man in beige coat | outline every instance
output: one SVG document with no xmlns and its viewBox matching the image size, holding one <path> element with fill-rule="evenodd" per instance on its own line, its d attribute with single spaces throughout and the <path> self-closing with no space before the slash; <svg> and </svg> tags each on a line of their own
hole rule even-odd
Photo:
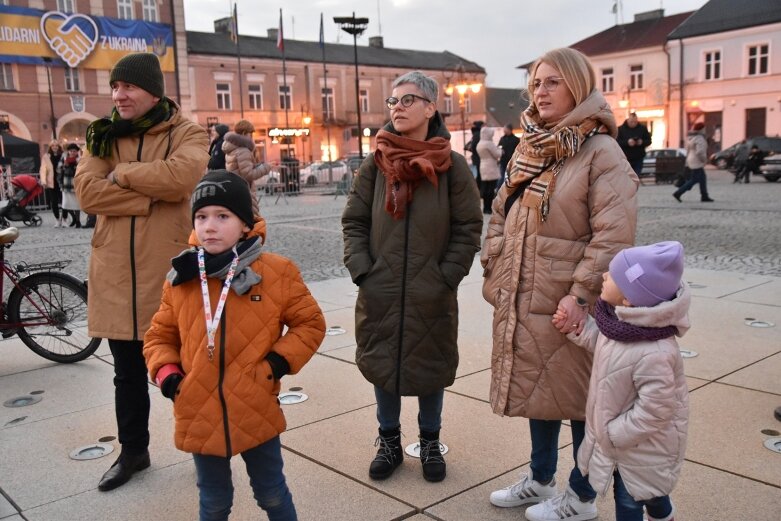
<svg viewBox="0 0 781 521">
<path fill-rule="evenodd" d="M 134 473 L 149 466 L 149 401 L 146 369 L 142 351 L 144 334 L 159 304 L 164 277 L 170 266 L 170 259 L 186 248 L 191 227 L 189 197 L 205 170 L 208 160 L 208 138 L 205 130 L 182 116 L 179 107 L 164 95 L 164 81 L 158 58 L 152 53 L 129 54 L 117 62 L 109 75 L 114 109 L 111 116 L 93 121 L 87 131 L 87 152 L 79 164 L 75 180 L 76 192 L 83 210 L 98 217 L 92 243 L 89 273 L 89 335 L 107 338 L 114 360 L 115 405 L 121 454 L 99 483 L 99 490 L 107 491 L 126 483 Z"/>
</svg>

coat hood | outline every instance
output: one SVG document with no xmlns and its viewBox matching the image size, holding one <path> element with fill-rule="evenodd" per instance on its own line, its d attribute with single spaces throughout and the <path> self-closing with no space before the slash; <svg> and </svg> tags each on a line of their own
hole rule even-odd
<svg viewBox="0 0 781 521">
<path fill-rule="evenodd" d="M 617 135 L 617 127 L 613 113 L 609 105 L 601 93 L 595 88 L 583 102 L 578 105 L 551 129 L 553 131 L 566 127 L 580 124 L 585 118 L 593 118 L 605 125 L 608 129 L 610 135 L 615 138 Z"/>
<path fill-rule="evenodd" d="M 480 131 L 480 141 L 487 140 L 493 141 L 494 132 L 494 129 L 489 127 L 483 126 Z"/>
<path fill-rule="evenodd" d="M 227 132 L 224 137 L 223 149 L 226 153 L 231 151 L 238 147 L 246 148 L 253 151 L 256 145 L 250 136 L 241 135 L 234 132 Z"/>
<path fill-rule="evenodd" d="M 615 307 L 616 315 L 620 320 L 637 326 L 657 328 L 661 327 L 674 326 L 679 330 L 677 336 L 681 337 L 690 329 L 690 323 L 688 315 L 691 299 L 690 291 L 686 283 L 682 283 L 673 300 L 664 302 L 652 307 L 631 307 L 619 306 Z"/>
</svg>

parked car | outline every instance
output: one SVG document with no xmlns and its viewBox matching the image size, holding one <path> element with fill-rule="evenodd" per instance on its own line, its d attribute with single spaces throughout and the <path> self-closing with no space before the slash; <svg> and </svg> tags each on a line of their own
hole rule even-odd
<svg viewBox="0 0 781 521">
<path fill-rule="evenodd" d="M 762 164 L 760 166 L 760 173 L 768 182 L 777 182 L 781 177 L 781 153 L 772 153 L 765 157 Z"/>
<path fill-rule="evenodd" d="M 721 151 L 711 155 L 710 162 L 720 169 L 726 170 L 734 168 L 734 163 L 737 152 L 742 143 L 739 142 Z M 777 136 L 762 136 L 748 139 L 745 143 L 749 151 L 754 144 L 762 151 L 766 153 L 773 152 L 777 154 L 781 152 L 781 137 Z"/>
<path fill-rule="evenodd" d="M 341 160 L 346 163 L 352 172 L 357 172 L 363 162 L 363 158 L 356 154 L 351 154 Z"/>
<path fill-rule="evenodd" d="M 348 165 L 341 161 L 333 161 L 329 162 L 316 162 L 300 170 L 300 182 L 302 186 L 312 186 L 339 182 L 349 177 L 350 170 Z"/>
<path fill-rule="evenodd" d="M 685 159 L 686 155 L 686 149 L 682 148 L 665 148 L 661 149 L 648 150 L 646 155 L 643 161 L 643 165 L 640 177 L 656 176 L 657 172 L 657 158 L 664 158 L 681 157 Z"/>
<path fill-rule="evenodd" d="M 279 171 L 272 171 L 267 175 L 256 181 L 255 185 L 258 190 L 261 190 L 267 194 L 271 194 L 282 190 L 283 186 L 280 180 L 280 175 Z"/>
</svg>

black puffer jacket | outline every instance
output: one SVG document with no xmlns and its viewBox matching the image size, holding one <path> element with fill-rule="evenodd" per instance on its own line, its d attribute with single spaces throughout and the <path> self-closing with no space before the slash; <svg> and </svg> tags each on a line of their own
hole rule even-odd
<svg viewBox="0 0 781 521">
<path fill-rule="evenodd" d="M 453 384 L 458 363 L 457 333 L 458 321 L 457 287 L 470 268 L 479 247 L 482 219 L 479 195 L 464 156 L 451 152 L 453 164 L 447 172 L 440 175 L 437 188 L 426 180 L 416 189 L 404 219 L 394 220 L 385 210 L 385 179 L 371 155 L 363 163 L 350 193 L 342 218 L 345 247 L 345 263 L 354 281 L 360 282 L 356 311 L 357 364 L 365 379 L 389 392 L 402 395 L 424 396 Z M 437 113 L 430 124 L 428 139 L 439 136 L 449 139 L 449 134 Z M 397 133 L 390 123 L 384 129 Z"/>
</svg>

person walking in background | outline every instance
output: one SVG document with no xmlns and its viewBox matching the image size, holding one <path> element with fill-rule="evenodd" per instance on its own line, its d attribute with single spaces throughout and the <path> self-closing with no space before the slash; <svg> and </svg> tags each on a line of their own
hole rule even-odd
<svg viewBox="0 0 781 521">
<path fill-rule="evenodd" d="M 208 169 L 211 170 L 226 169 L 226 164 L 225 153 L 223 150 L 224 135 L 229 131 L 229 127 L 224 124 L 215 124 L 210 131 L 212 139 L 209 148 L 209 153 L 210 157 L 208 165 Z"/>
<path fill-rule="evenodd" d="M 60 202 L 62 198 L 61 189 L 57 179 L 57 168 L 63 155 L 63 151 L 61 146 L 57 140 L 52 140 L 49 144 L 46 151 L 41 158 L 41 164 L 39 172 L 40 183 L 44 188 L 47 203 L 53 214 L 56 220 L 55 227 L 63 227 L 63 217 L 60 211 Z"/>
<path fill-rule="evenodd" d="M 503 129 L 503 134 L 499 141 L 499 146 L 503 152 L 500 161 L 500 178 L 497 182 L 497 190 L 499 189 L 505 178 L 508 165 L 512 156 L 521 140 L 514 134 L 513 124 L 507 124 Z"/>
<path fill-rule="evenodd" d="M 472 164 L 471 169 L 479 191 L 481 187 L 480 158 L 477 152 L 477 146 L 479 142 L 481 130 L 483 125 L 483 121 L 474 121 L 471 130 L 471 140 L 464 145 L 465 151 L 470 151 L 470 160 Z"/>
<path fill-rule="evenodd" d="M 134 473 L 150 466 L 148 421 L 150 402 L 148 393 L 147 372 L 142 352 L 144 335 L 160 302 L 161 290 L 170 259 L 187 247 L 188 234 L 192 226 L 189 199 L 193 189 L 203 175 L 208 161 L 208 136 L 203 128 L 183 116 L 178 105 L 164 95 L 164 79 L 158 57 L 150 52 L 124 55 L 112 68 L 109 79 L 114 107 L 111 116 L 92 121 L 87 130 L 86 152 L 78 166 L 75 181 L 76 194 L 83 210 L 98 216 L 93 238 L 89 267 L 88 330 L 90 336 L 107 338 L 114 362 L 115 408 L 121 454 L 99 482 L 98 490 L 109 491 L 126 483 Z"/>
<path fill-rule="evenodd" d="M 293 261 L 273 253 L 261 253 L 266 231 L 265 221 L 253 215 L 250 190 L 242 179 L 222 169 L 205 175 L 192 194 L 193 245 L 174 258 L 164 286 L 161 303 L 144 338 L 144 354 L 150 375 L 173 404 L 175 421 L 175 445 L 180 450 L 193 453 L 199 491 L 201 521 L 227 521 L 234 501 L 230 458 L 239 454 L 244 460 L 256 501 L 272 521 L 293 521 L 298 517 L 284 476 L 280 437 L 287 424 L 278 397 L 283 376 L 298 373 L 316 352 L 325 335 L 325 320 Z M 212 318 L 212 302 L 216 307 Z"/>
<path fill-rule="evenodd" d="M 757 145 L 752 145 L 751 149 L 741 168 L 736 172 L 734 183 L 739 183 L 743 179 L 744 183 L 748 184 L 750 181 L 750 177 L 752 173 L 756 175 L 760 175 L 760 166 L 762 163 L 766 154 L 760 150 Z"/>
<path fill-rule="evenodd" d="M 247 184 L 252 195 L 253 211 L 254 216 L 260 216 L 256 192 L 254 185 L 256 181 L 271 172 L 271 166 L 265 163 L 255 163 L 254 158 L 255 143 L 252 138 L 254 127 L 252 123 L 247 120 L 240 120 L 234 126 L 234 131 L 225 134 L 222 146 L 225 157 L 226 169 L 240 176 Z"/>
<path fill-rule="evenodd" d="M 646 155 L 646 149 L 651 143 L 651 136 L 646 126 L 640 123 L 635 112 L 631 112 L 626 120 L 618 129 L 617 141 L 635 173 L 639 176 L 642 171 L 643 161 Z"/>
<path fill-rule="evenodd" d="M 357 367 L 374 388 L 379 426 L 378 450 L 369 468 L 370 479 L 387 479 L 403 461 L 400 418 L 402 396 L 417 396 L 419 408 L 418 420 L 421 462 L 424 479 L 435 482 L 445 479 L 446 467 L 439 443 L 445 388 L 453 384 L 458 364 L 458 285 L 470 269 L 479 244 L 483 222 L 478 191 L 464 157 L 451 151 L 450 135 L 437 108 L 438 82 L 416 70 L 396 78 L 386 104 L 390 110 L 390 122 L 377 133 L 377 150 L 363 161 L 348 197 L 342 217 L 346 266 L 354 283 L 359 287 L 355 313 Z"/>
<path fill-rule="evenodd" d="M 71 215 L 71 220 L 70 227 L 81 228 L 80 215 L 80 206 L 74 190 L 74 180 L 79 159 L 80 149 L 78 145 L 74 143 L 69 143 L 66 148 L 66 154 L 63 155 L 57 168 L 57 178 L 61 189 L 62 199 L 60 206 L 60 211 L 64 221 L 67 215 Z"/>
<path fill-rule="evenodd" d="M 490 494 L 490 503 L 500 507 L 515 507 L 550 500 L 527 508 L 525 515 L 530 521 L 551 521 L 565 518 L 583 520 L 596 518 L 595 491 L 575 465 L 562 492 L 558 490 L 555 478 L 562 420 L 570 420 L 574 455 L 584 438 L 585 408 L 592 356 L 576 346 L 554 326 L 551 319 L 559 306 L 568 312 L 567 331 L 574 331 L 584 320 L 601 291 L 601 276 L 613 255 L 634 243 L 637 219 L 637 190 L 639 181 L 614 138 L 617 129 L 612 110 L 596 87 L 595 73 L 587 57 L 572 48 L 549 50 L 532 66 L 528 87 L 532 102 L 521 116 L 522 139 L 510 164 L 506 180 L 493 203 L 493 210 L 480 258 L 484 268 L 483 297 L 494 307 L 490 402 L 495 414 L 528 418 L 531 441 L 531 474 L 522 474 L 518 482 Z"/>
<path fill-rule="evenodd" d="M 594 359 L 586 409 L 586 434 L 578 453 L 578 465 L 594 489 L 606 492 L 612 478 L 617 521 L 673 521 L 675 510 L 669 497 L 680 475 L 685 453 L 689 412 L 688 391 L 680 349 L 674 336 L 683 336 L 690 327 L 688 313 L 691 298 L 687 286 L 681 282 L 684 267 L 683 248 L 679 242 L 671 241 L 623 250 L 613 258 L 603 278 L 602 292 L 595 308 L 595 318 L 589 317 L 574 331 L 568 330 L 568 312 L 560 306 L 552 321 L 573 342 L 594 354 Z M 644 519 L 643 506 L 648 514 Z"/>
<path fill-rule="evenodd" d="M 481 172 L 481 184 L 480 188 L 483 201 L 483 214 L 491 214 L 491 204 L 496 192 L 497 181 L 500 177 L 500 172 L 498 160 L 501 159 L 502 152 L 499 148 L 493 141 L 493 130 L 484 126 L 481 130 L 481 135 L 480 140 L 477 146 L 477 153 L 480 158 Z"/>
<path fill-rule="evenodd" d="M 695 184 L 699 184 L 701 198 L 701 202 L 715 202 L 708 195 L 706 180 L 706 176 L 704 168 L 707 163 L 707 141 L 704 134 L 704 124 L 701 122 L 697 122 L 689 133 L 686 148 L 687 152 L 686 161 L 686 165 L 690 170 L 690 178 L 677 190 L 673 193 L 673 197 L 679 202 L 681 202 L 681 195 L 691 189 Z"/>
</svg>

